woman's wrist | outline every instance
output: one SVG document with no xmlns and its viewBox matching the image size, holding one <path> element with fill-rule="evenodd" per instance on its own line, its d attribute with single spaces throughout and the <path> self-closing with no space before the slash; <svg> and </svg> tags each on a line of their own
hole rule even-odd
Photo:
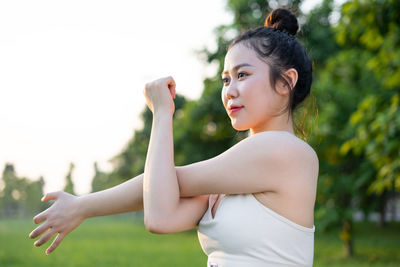
<svg viewBox="0 0 400 267">
<path fill-rule="evenodd" d="M 86 196 L 78 196 L 76 200 L 78 203 L 78 216 L 82 217 L 84 219 L 91 217 L 93 217 L 89 215 L 89 211 L 86 199 Z"/>
<path fill-rule="evenodd" d="M 165 110 L 160 109 L 160 110 L 155 111 L 153 114 L 153 120 L 172 119 L 173 116 L 174 115 L 169 112 Z"/>
</svg>

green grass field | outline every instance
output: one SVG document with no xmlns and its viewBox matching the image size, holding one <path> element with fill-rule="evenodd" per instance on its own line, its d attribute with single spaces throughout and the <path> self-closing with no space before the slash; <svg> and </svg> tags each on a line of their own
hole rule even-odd
<svg viewBox="0 0 400 267">
<path fill-rule="evenodd" d="M 142 222 L 131 216 L 110 216 L 89 219 L 67 236 L 56 250 L 49 255 L 45 255 L 45 249 L 49 246 L 50 242 L 38 248 L 33 246 L 34 240 L 29 239 L 28 234 L 36 227 L 31 219 L 0 219 L 0 266 L 123 266 L 206 266 L 206 257 L 199 244 L 195 230 L 175 234 L 161 235 L 152 234 L 146 231 Z M 355 226 L 356 233 L 355 244 L 355 250 L 357 254 L 353 259 L 345 259 L 343 247 L 336 233 L 321 234 L 317 231 L 315 237 L 315 266 L 400 266 L 400 224 L 391 224 L 385 229 L 376 229 L 374 225 L 362 223 Z"/>
</svg>

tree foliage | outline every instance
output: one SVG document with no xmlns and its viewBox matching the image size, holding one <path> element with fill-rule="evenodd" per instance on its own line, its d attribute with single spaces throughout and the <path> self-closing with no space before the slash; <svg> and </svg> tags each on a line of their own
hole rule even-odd
<svg viewBox="0 0 400 267">
<path fill-rule="evenodd" d="M 32 181 L 24 177 L 18 177 L 15 170 L 14 165 L 10 163 L 6 163 L 1 179 L 3 189 L 0 188 L 0 217 L 25 217 L 39 212 L 43 210 L 47 207 L 47 204 L 40 202 L 43 192 L 44 179 L 41 176 L 37 181 Z"/>
<path fill-rule="evenodd" d="M 386 190 L 393 190 L 400 191 L 400 94 L 400 1 L 386 0 L 388 1 L 373 1 L 369 3 L 361 1 L 348 2 L 343 6 L 342 19 L 337 29 L 337 38 L 339 43 L 346 47 L 355 47 L 366 58 L 364 68 L 360 71 L 367 71 L 377 82 L 373 84 L 366 84 L 370 92 L 360 101 L 356 111 L 351 115 L 348 127 L 353 136 L 341 146 L 341 153 L 346 154 L 351 151 L 356 155 L 363 155 L 372 165 L 377 173 L 375 178 L 368 188 L 368 193 L 382 194 Z M 356 24 L 358 27 L 349 27 Z"/>
<path fill-rule="evenodd" d="M 380 210 L 382 223 L 384 218 L 384 207 L 387 200 L 386 190 L 399 190 L 400 126 L 398 117 L 399 111 L 399 43 L 399 19 L 400 5 L 395 1 L 349 1 L 342 6 L 338 25 L 329 25 L 335 34 L 333 40 L 338 46 L 337 52 L 327 56 L 325 62 L 316 70 L 317 74 L 313 89 L 317 99 L 319 113 L 316 130 L 313 136 L 313 143 L 319 153 L 320 169 L 316 213 L 316 218 L 324 228 L 342 223 L 343 229 L 340 236 L 347 246 L 348 255 L 352 255 L 352 219 L 355 211 L 360 209 L 367 213 Z"/>
<path fill-rule="evenodd" d="M 72 173 L 75 167 L 75 166 L 71 161 L 69 168 L 69 170 L 65 178 L 66 182 L 65 186 L 63 190 L 64 191 L 68 193 L 73 194 L 75 195 L 74 188 L 74 186 L 72 178 Z"/>
</svg>

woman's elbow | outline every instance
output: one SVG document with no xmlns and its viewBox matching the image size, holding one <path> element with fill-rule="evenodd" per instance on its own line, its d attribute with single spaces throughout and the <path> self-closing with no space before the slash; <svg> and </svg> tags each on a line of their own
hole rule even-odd
<svg viewBox="0 0 400 267">
<path fill-rule="evenodd" d="M 145 227 L 148 232 L 155 234 L 161 234 L 163 233 L 162 230 L 161 232 L 159 228 L 153 225 L 145 224 Z"/>
<path fill-rule="evenodd" d="M 144 223 L 146 230 L 152 233 L 157 234 L 163 234 L 170 233 L 167 228 L 166 225 L 165 221 L 164 221 L 160 219 L 152 218 L 147 217 L 149 216 L 145 216 L 144 219 Z"/>
</svg>

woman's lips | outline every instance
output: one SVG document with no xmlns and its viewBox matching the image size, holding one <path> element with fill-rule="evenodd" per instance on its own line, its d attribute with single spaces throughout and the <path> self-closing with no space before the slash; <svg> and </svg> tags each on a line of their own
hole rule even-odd
<svg viewBox="0 0 400 267">
<path fill-rule="evenodd" d="M 234 108 L 233 108 L 229 110 L 229 114 L 231 115 L 238 112 L 239 111 L 244 107 L 236 107 Z"/>
</svg>

